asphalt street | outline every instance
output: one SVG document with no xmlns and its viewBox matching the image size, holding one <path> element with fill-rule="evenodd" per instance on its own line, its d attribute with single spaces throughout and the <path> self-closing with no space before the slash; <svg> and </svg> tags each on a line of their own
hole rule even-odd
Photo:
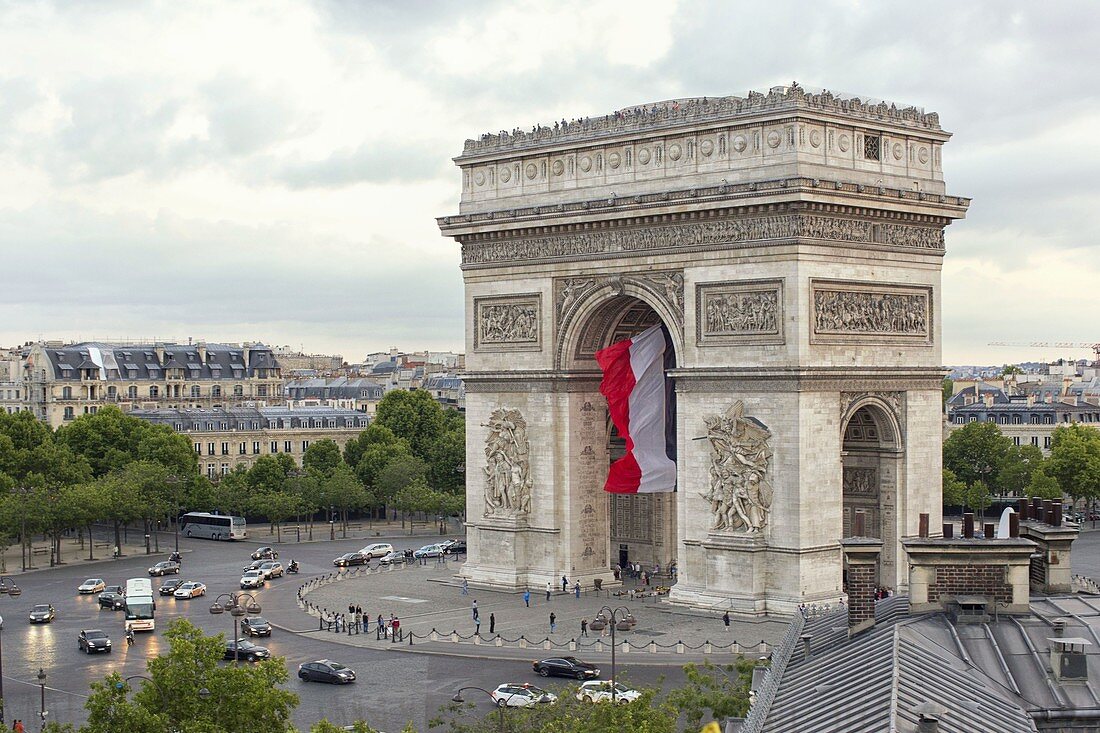
<svg viewBox="0 0 1100 733">
<path fill-rule="evenodd" d="M 305 631 L 317 622 L 298 611 L 295 596 L 298 585 L 310 576 L 332 572 L 332 558 L 375 541 L 390 541 L 399 549 L 418 547 L 433 540 L 417 536 L 275 544 L 263 528 L 250 527 L 250 541 L 233 543 L 181 538 L 183 578 L 206 583 L 208 596 L 184 601 L 165 596 L 157 601 L 157 631 L 138 634 L 134 647 L 125 646 L 123 611 L 100 610 L 95 596 L 80 596 L 75 589 L 87 577 L 103 577 L 108 584 L 124 585 L 127 578 L 147 577 L 146 568 L 167 555 L 133 556 L 114 561 L 88 562 L 11 576 L 24 592 L 17 599 L 0 594 L 0 612 L 4 619 L 2 636 L 3 692 L 7 725 L 16 717 L 26 721 L 30 731 L 39 729 L 40 688 L 36 676 L 40 668 L 46 672 L 46 705 L 49 720 L 79 723 L 87 717 L 83 707 L 91 683 L 116 670 L 124 676 L 146 673 L 146 659 L 168 650 L 162 632 L 173 618 L 185 617 L 209 634 L 232 635 L 232 619 L 228 614 L 210 615 L 209 608 L 219 594 L 235 591 L 250 552 L 262 544 L 276 545 L 283 563 L 296 558 L 302 567 L 301 575 L 276 579 L 255 594 L 267 617 L 279 626 L 270 638 L 256 641 L 286 661 L 291 676 L 286 686 L 302 698 L 293 720 L 303 730 L 323 716 L 341 725 L 362 718 L 383 731 L 398 731 L 411 720 L 421 732 L 461 685 L 473 685 L 491 689 L 504 682 L 541 680 L 531 670 L 530 661 L 466 658 L 351 646 L 335 642 L 332 635 Z M 341 687 L 299 681 L 295 674 L 299 663 L 328 657 L 353 667 L 359 676 L 356 684 Z M 679 664 L 633 666 L 620 663 L 620 678 L 639 685 L 670 685 L 684 679 Z M 101 628 L 112 637 L 113 653 L 89 656 L 78 650 L 77 637 L 81 628 Z M 30 626 L 26 615 L 35 603 L 52 603 L 58 611 L 55 622 Z M 492 704 L 482 692 L 463 694 L 488 712 Z M 567 681 L 539 681 L 550 690 L 567 686 Z M 541 653 L 532 649 L 531 661 Z"/>
</svg>

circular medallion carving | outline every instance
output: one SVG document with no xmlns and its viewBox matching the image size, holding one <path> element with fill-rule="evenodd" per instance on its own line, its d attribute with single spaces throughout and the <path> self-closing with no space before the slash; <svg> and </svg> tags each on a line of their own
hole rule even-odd
<svg viewBox="0 0 1100 733">
<path fill-rule="evenodd" d="M 812 147 L 816 148 L 820 146 L 822 140 L 820 132 L 817 130 L 813 130 L 810 134 L 809 139 Z"/>
<path fill-rule="evenodd" d="M 744 136 L 739 135 L 733 139 L 732 147 L 735 151 L 739 153 L 743 152 L 747 147 L 747 142 Z"/>
<path fill-rule="evenodd" d="M 838 145 L 839 149 L 843 152 L 847 152 L 850 147 L 850 139 L 848 135 L 841 134 L 838 139 Z"/>
<path fill-rule="evenodd" d="M 925 164 L 929 161 L 928 149 L 923 147 L 919 149 L 917 156 L 920 163 Z"/>
<path fill-rule="evenodd" d="M 651 155 L 647 148 L 643 148 L 638 151 L 637 156 L 638 160 L 642 165 L 646 164 L 650 161 Z"/>
<path fill-rule="evenodd" d="M 613 169 L 618 169 L 621 164 L 621 158 L 620 154 L 616 152 L 612 152 L 607 156 L 608 165 Z"/>
<path fill-rule="evenodd" d="M 892 151 L 893 157 L 897 160 L 901 160 L 903 152 L 900 143 L 894 143 L 892 147 Z"/>
<path fill-rule="evenodd" d="M 562 160 L 555 160 L 552 166 L 552 171 L 555 176 L 561 176 L 564 171 L 564 164 Z"/>
<path fill-rule="evenodd" d="M 585 172 L 589 172 L 592 167 L 592 161 L 590 157 L 585 156 L 580 159 L 579 164 L 580 169 Z"/>
<path fill-rule="evenodd" d="M 478 171 L 475 175 L 474 179 L 477 186 L 484 185 L 486 179 L 484 172 Z"/>
<path fill-rule="evenodd" d="M 510 171 L 508 167 L 503 167 L 500 171 L 499 175 L 501 182 L 506 183 L 510 180 L 511 175 Z"/>
<path fill-rule="evenodd" d="M 679 160 L 682 154 L 682 147 L 678 144 L 674 143 L 668 147 L 668 152 L 669 158 L 673 160 Z"/>
<path fill-rule="evenodd" d="M 704 157 L 709 157 L 713 154 L 714 147 L 713 143 L 709 140 L 705 140 L 700 143 L 699 149 Z"/>
<path fill-rule="evenodd" d="M 537 175 L 538 168 L 534 163 L 530 163 L 525 167 L 525 172 L 528 179 L 534 179 Z"/>
</svg>

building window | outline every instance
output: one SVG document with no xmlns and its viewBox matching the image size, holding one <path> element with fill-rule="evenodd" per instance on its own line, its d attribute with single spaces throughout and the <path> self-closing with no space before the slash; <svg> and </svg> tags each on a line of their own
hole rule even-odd
<svg viewBox="0 0 1100 733">
<path fill-rule="evenodd" d="M 229 442 L 221 442 L 221 455 L 230 455 L 229 446 Z"/>
<path fill-rule="evenodd" d="M 62 392 L 62 399 L 72 399 L 72 388 L 68 386 L 64 386 Z"/>
<path fill-rule="evenodd" d="M 72 406 L 68 406 L 64 408 L 64 420 L 74 420 L 74 410 Z"/>
<path fill-rule="evenodd" d="M 1021 442 L 1020 437 L 1015 435 L 1012 439 L 1015 446 L 1019 446 Z"/>
<path fill-rule="evenodd" d="M 114 399 L 117 395 L 117 389 L 113 386 L 109 386 L 107 390 L 107 395 L 109 399 Z"/>
<path fill-rule="evenodd" d="M 229 429 L 228 428 L 228 422 L 223 420 L 220 424 L 220 429 L 224 431 Z"/>
<path fill-rule="evenodd" d="M 975 422 L 976 420 L 976 416 L 970 416 L 969 418 L 969 422 Z"/>
<path fill-rule="evenodd" d="M 129 386 L 127 393 L 129 398 L 133 399 L 137 399 L 138 389 L 136 386 Z"/>
<path fill-rule="evenodd" d="M 881 137 L 876 135 L 864 135 L 864 153 L 865 159 L 874 160 L 881 160 Z"/>
<path fill-rule="evenodd" d="M 215 442 L 207 442 L 207 455 L 216 455 L 215 446 Z"/>
<path fill-rule="evenodd" d="M 268 394 L 268 390 L 266 385 L 259 385 L 257 388 L 257 395 L 261 397 L 266 397 Z"/>
<path fill-rule="evenodd" d="M 202 454 L 202 446 L 201 442 L 197 442 L 193 444 L 193 445 L 195 452 L 198 456 Z"/>
<path fill-rule="evenodd" d="M 239 455 L 247 455 L 247 443 L 242 441 L 239 445 Z"/>
<path fill-rule="evenodd" d="M 1038 447 L 1038 436 L 1032 436 L 1031 439 L 1031 445 Z"/>
<path fill-rule="evenodd" d="M 278 441 L 272 440 L 274 441 L 270 441 L 270 453 L 274 454 L 278 453 Z"/>
<path fill-rule="evenodd" d="M 159 388 L 155 385 L 149 387 L 149 398 L 155 398 L 159 397 Z"/>
<path fill-rule="evenodd" d="M 254 449 L 252 450 L 253 454 L 259 454 L 261 451 L 261 441 L 253 441 L 252 448 Z"/>
<path fill-rule="evenodd" d="M 221 389 L 220 385 L 214 385 L 211 389 L 211 396 L 215 398 L 219 398 L 222 396 Z"/>
<path fill-rule="evenodd" d="M 287 440 L 289 441 L 284 441 L 284 452 L 287 453 L 292 453 L 292 441 Z"/>
<path fill-rule="evenodd" d="M 243 389 L 242 385 L 234 385 L 233 390 L 233 394 L 235 397 L 239 397 L 243 396 Z"/>
<path fill-rule="evenodd" d="M 221 475 L 227 475 L 230 471 L 230 463 L 221 463 Z"/>
<path fill-rule="evenodd" d="M 207 465 L 207 477 L 211 479 L 215 478 L 216 472 L 216 464 L 211 463 Z"/>
<path fill-rule="evenodd" d="M 1051 443 L 1052 439 L 1051 436 L 1044 436 L 1044 448 L 1049 449 L 1051 448 Z"/>
<path fill-rule="evenodd" d="M 303 440 L 302 443 L 302 451 L 303 453 L 308 449 L 309 445 L 309 441 L 307 440 Z"/>
</svg>

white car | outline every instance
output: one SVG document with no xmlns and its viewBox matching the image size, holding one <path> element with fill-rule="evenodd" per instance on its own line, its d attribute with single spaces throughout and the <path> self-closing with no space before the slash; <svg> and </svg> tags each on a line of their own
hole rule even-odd
<svg viewBox="0 0 1100 733">
<path fill-rule="evenodd" d="M 264 586 L 266 581 L 266 576 L 260 569 L 246 571 L 240 580 L 240 588 L 259 588 Z"/>
<path fill-rule="evenodd" d="M 393 547 L 390 543 L 374 543 L 362 548 L 359 553 L 367 556 L 368 561 L 380 558 L 395 551 Z"/>
<path fill-rule="evenodd" d="M 264 574 L 265 578 L 270 579 L 283 576 L 284 574 L 284 568 L 281 562 L 277 561 L 266 561 L 258 568 L 260 572 Z"/>
<path fill-rule="evenodd" d="M 78 588 L 78 592 L 81 594 L 93 594 L 101 592 L 107 587 L 104 580 L 100 578 L 89 578 L 82 583 Z"/>
<path fill-rule="evenodd" d="M 557 700 L 557 696 L 536 686 L 525 683 L 506 683 L 498 686 L 491 694 L 498 707 L 531 707 L 541 703 L 552 703 Z"/>
<path fill-rule="evenodd" d="M 584 702 L 610 702 L 614 700 L 621 704 L 632 702 L 638 699 L 642 695 L 638 691 L 627 687 L 619 683 L 615 683 L 615 694 L 612 696 L 612 687 L 609 681 L 592 680 L 581 684 L 576 694 L 577 699 Z"/>
<path fill-rule="evenodd" d="M 422 558 L 437 557 L 444 555 L 444 546 L 440 544 L 431 544 L 422 547 L 414 552 L 414 557 L 418 559 Z"/>
<path fill-rule="evenodd" d="M 198 582 L 191 581 L 183 584 L 173 593 L 174 597 L 179 598 L 192 598 L 205 595 L 206 591 L 205 584 Z"/>
</svg>

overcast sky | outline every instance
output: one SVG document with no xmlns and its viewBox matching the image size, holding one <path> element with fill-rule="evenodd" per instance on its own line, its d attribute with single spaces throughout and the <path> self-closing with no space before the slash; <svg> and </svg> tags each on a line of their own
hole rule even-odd
<svg viewBox="0 0 1100 733">
<path fill-rule="evenodd" d="M 458 246 L 439 235 L 433 217 L 456 212 L 460 178 L 451 161 L 467 137 L 675 97 L 738 94 L 791 82 L 925 106 L 955 135 L 943 154 L 948 193 L 974 197 L 967 220 L 949 226 L 943 284 L 944 363 L 989 363 L 1090 354 L 1087 350 L 988 348 L 989 341 L 1100 341 L 1099 168 L 1100 2 L 677 2 L 673 0 L 496 2 L 319 0 L 315 2 L 0 2 L 0 345 L 40 338 L 203 338 L 209 341 L 259 340 L 361 359 L 366 352 L 390 347 L 462 350 L 463 326 Z"/>
</svg>

